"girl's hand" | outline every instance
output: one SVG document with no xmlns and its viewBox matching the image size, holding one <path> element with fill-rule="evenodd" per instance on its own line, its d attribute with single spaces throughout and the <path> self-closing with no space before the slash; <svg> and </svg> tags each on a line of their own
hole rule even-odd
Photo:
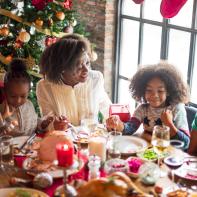
<svg viewBox="0 0 197 197">
<path fill-rule="evenodd" d="M 2 114 L 2 117 L 4 120 L 9 117 L 12 116 L 15 110 L 15 108 L 11 106 L 10 107 L 5 99 L 4 106 L 4 110 Z"/>
<path fill-rule="evenodd" d="M 68 122 L 69 123 L 66 117 L 64 116 L 59 116 L 61 117 L 56 117 L 53 124 L 54 125 L 54 129 L 57 130 L 63 130 L 63 131 L 67 130 L 68 126 Z"/>
<path fill-rule="evenodd" d="M 107 119 L 106 122 L 106 126 L 108 130 L 109 131 L 113 130 L 120 131 L 120 132 L 123 131 L 124 127 L 124 125 L 122 121 L 120 119 L 118 115 L 113 115 Z"/>
<path fill-rule="evenodd" d="M 168 110 L 163 111 L 161 115 L 161 121 L 167 126 L 171 127 L 173 124 L 174 126 L 173 121 L 173 115 L 171 110 L 167 109 Z"/>
<path fill-rule="evenodd" d="M 53 116 L 48 116 L 50 117 L 46 117 L 48 118 L 42 121 L 41 126 L 42 129 L 46 129 L 51 122 L 53 122 L 54 119 Z"/>
</svg>

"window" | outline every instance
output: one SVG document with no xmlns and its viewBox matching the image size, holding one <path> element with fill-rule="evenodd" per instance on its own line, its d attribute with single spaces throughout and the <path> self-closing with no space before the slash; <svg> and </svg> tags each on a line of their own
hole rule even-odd
<svg viewBox="0 0 197 197">
<path fill-rule="evenodd" d="M 114 94 L 114 102 L 123 103 L 130 103 L 133 110 L 135 106 L 135 102 L 129 93 L 129 85 L 130 79 L 136 71 L 139 64 L 155 64 L 161 59 L 165 59 L 179 68 L 182 73 L 184 79 L 188 84 L 190 86 L 191 94 L 190 100 L 192 105 L 197 106 L 197 93 L 195 85 L 197 84 L 197 38 L 196 40 L 197 32 L 197 0 L 188 0 L 177 15 L 171 19 L 163 19 L 160 13 L 160 5 L 161 1 L 155 0 L 147 0 L 141 5 L 135 3 L 131 0 L 119 0 L 118 5 L 118 15 L 116 57 L 116 71 L 114 81 L 115 81 Z"/>
</svg>

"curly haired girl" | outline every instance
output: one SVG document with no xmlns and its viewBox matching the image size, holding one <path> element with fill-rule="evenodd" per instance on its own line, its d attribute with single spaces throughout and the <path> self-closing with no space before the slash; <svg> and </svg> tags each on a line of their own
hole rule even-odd
<svg viewBox="0 0 197 197">
<path fill-rule="evenodd" d="M 190 141 L 190 137 L 187 120 L 186 112 L 184 107 L 184 103 L 188 102 L 188 89 L 186 85 L 183 81 L 179 72 L 174 66 L 169 64 L 165 62 L 161 62 L 158 64 L 145 66 L 140 68 L 133 77 L 131 81 L 129 89 L 133 98 L 141 104 L 135 109 L 134 113 L 129 122 L 124 124 L 118 118 L 118 130 L 122 131 L 126 135 L 130 135 L 134 133 L 139 127 L 143 122 L 144 134 L 151 136 L 153 129 L 154 125 L 167 125 L 170 129 L 170 135 L 171 139 L 178 139 L 185 142 L 184 148 L 187 149 Z M 109 130 L 114 129 L 114 122 L 117 121 L 117 117 L 111 116 L 107 121 L 107 126 Z"/>
</svg>

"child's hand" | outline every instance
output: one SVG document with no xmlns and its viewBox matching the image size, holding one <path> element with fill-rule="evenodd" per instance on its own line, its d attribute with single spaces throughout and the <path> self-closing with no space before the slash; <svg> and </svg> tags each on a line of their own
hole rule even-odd
<svg viewBox="0 0 197 197">
<path fill-rule="evenodd" d="M 46 117 L 48 118 L 42 121 L 41 126 L 42 129 L 46 129 L 51 122 L 53 122 L 54 119 L 53 116 L 48 116 L 50 117 Z"/>
<path fill-rule="evenodd" d="M 5 99 L 4 106 L 4 112 L 2 113 L 2 117 L 4 120 L 9 117 L 12 116 L 15 110 L 15 108 L 13 107 L 8 105 L 7 101 Z"/>
<path fill-rule="evenodd" d="M 64 116 L 59 116 L 61 117 L 56 117 L 54 123 L 53 123 L 55 131 L 56 130 L 63 130 L 63 131 L 67 130 L 68 126 L 68 122 L 69 123 L 66 117 Z"/>
<path fill-rule="evenodd" d="M 108 130 L 109 131 L 114 130 L 119 131 L 123 131 L 124 127 L 124 125 L 122 121 L 120 119 L 118 115 L 113 115 L 107 119 L 106 122 L 106 126 Z"/>
<path fill-rule="evenodd" d="M 167 109 L 168 110 L 163 111 L 161 115 L 161 121 L 167 126 L 171 127 L 173 124 L 173 115 L 171 110 Z"/>
</svg>

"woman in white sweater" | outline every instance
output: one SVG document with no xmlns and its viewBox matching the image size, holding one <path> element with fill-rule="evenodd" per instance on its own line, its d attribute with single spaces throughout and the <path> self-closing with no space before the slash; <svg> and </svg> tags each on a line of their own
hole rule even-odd
<svg viewBox="0 0 197 197">
<path fill-rule="evenodd" d="M 87 39 L 78 35 L 67 35 L 61 39 L 47 48 L 42 55 L 40 63 L 40 69 L 44 77 L 37 85 L 37 96 L 41 111 L 43 115 L 53 112 L 52 113 L 57 116 L 66 116 L 70 122 L 76 126 L 80 124 L 81 119 L 91 117 L 97 117 L 99 110 L 106 116 L 108 116 L 109 104 L 110 106 L 111 102 L 107 94 L 104 89 L 104 82 L 102 72 L 90 70 L 90 59 L 91 53 L 90 44 Z"/>
</svg>

